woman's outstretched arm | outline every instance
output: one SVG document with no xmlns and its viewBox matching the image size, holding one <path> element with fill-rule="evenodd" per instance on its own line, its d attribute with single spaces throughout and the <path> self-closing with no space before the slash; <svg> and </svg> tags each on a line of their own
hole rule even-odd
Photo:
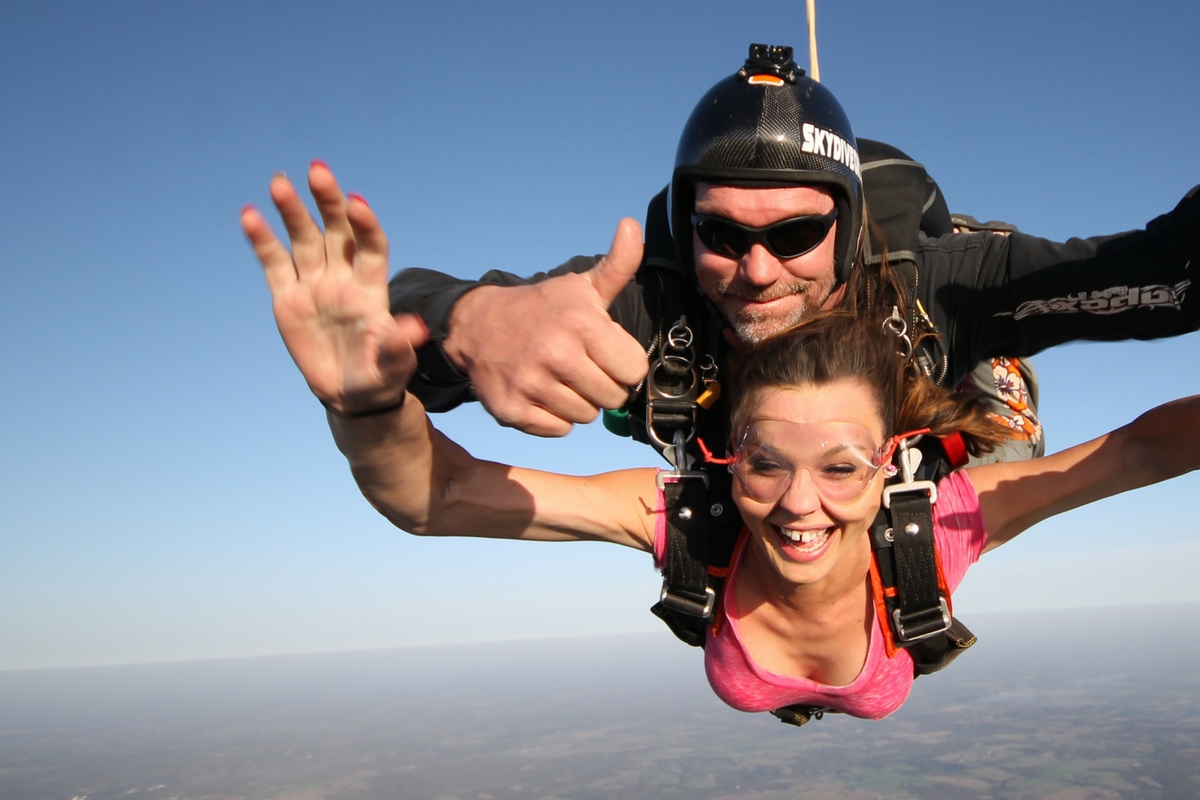
<svg viewBox="0 0 1200 800">
<path fill-rule="evenodd" d="M 330 425 L 337 445 L 349 461 L 352 473 L 363 493 L 376 509 L 400 528 L 418 535 L 450 535 L 554 541 L 601 540 L 650 551 L 655 529 L 658 497 L 652 469 L 627 470 L 586 477 L 558 475 L 476 459 L 433 427 L 416 397 L 409 394 L 399 412 L 375 418 L 346 419 L 330 414 Z"/>
<path fill-rule="evenodd" d="M 1017 462 L 994 464 L 967 470 L 978 492 L 989 539 L 985 552 L 999 546 L 1043 519 L 1112 495 L 1172 478 L 1200 468 L 1200 396 L 1193 396 L 1155 407 L 1124 427 L 1093 440 L 1043 458 Z"/>
<path fill-rule="evenodd" d="M 286 178 L 278 175 L 271 183 L 271 196 L 282 217 L 292 243 L 291 252 L 274 235 L 264 217 L 251 207 L 243 210 L 242 225 L 264 267 L 276 321 L 287 348 L 317 398 L 326 405 L 332 432 L 366 498 L 396 525 L 416 534 L 481 536 L 549 540 L 596 539 L 649 550 L 655 526 L 657 499 L 653 470 L 630 470 L 586 478 L 556 475 L 480 461 L 433 429 L 416 397 L 406 395 L 405 386 L 415 367 L 414 347 L 422 345 L 428 334 L 416 317 L 390 316 L 387 291 L 388 245 L 374 213 L 360 197 L 345 198 L 327 166 L 315 161 L 309 173 L 309 184 L 325 225 L 323 234 Z"/>
</svg>

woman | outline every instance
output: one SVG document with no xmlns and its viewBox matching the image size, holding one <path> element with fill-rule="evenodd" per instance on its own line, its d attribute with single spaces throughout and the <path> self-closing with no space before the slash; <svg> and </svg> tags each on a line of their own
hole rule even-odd
<svg viewBox="0 0 1200 800">
<path fill-rule="evenodd" d="M 972 449 L 985 450 L 998 434 L 969 402 L 922 381 L 905 380 L 896 342 L 878 325 L 831 313 L 769 343 L 746 357 L 735 405 L 733 459 L 735 501 L 745 524 L 716 623 L 708 633 L 705 667 L 715 692 L 735 708 L 756 712 L 798 703 L 827 706 L 862 717 L 879 718 L 899 708 L 914 680 L 908 653 L 886 654 L 872 599 L 868 529 L 879 508 L 892 453 L 907 431 L 929 427 L 935 435 L 961 431 Z M 368 501 L 400 528 L 419 535 L 473 535 L 540 540 L 600 540 L 663 554 L 663 506 L 652 469 L 627 470 L 588 477 L 562 476 L 477 460 L 433 429 L 418 400 L 403 388 L 415 367 L 414 351 L 429 335 L 415 318 L 393 318 L 387 309 L 387 242 L 365 200 L 343 196 L 326 166 L 316 163 L 309 180 L 327 229 L 322 235 L 286 178 L 276 177 L 270 191 L 292 238 L 290 254 L 255 209 L 243 210 L 242 224 L 263 264 L 277 321 L 287 347 L 315 394 L 327 406 L 333 435 Z M 974 560 L 1042 519 L 1103 497 L 1190 471 L 1200 465 L 1200 396 L 1159 407 L 1111 434 L 1043 459 L 990 465 L 953 474 L 940 483 L 934 526 L 942 568 L 951 592 Z"/>
</svg>

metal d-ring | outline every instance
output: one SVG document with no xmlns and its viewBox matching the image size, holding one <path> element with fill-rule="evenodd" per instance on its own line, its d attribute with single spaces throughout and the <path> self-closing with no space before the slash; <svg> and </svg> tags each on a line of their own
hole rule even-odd
<svg viewBox="0 0 1200 800">
<path fill-rule="evenodd" d="M 882 325 L 884 332 L 894 335 L 902 344 L 900 355 L 906 361 L 912 356 L 913 350 L 912 342 L 907 335 L 907 324 L 899 312 L 898 307 L 893 306 L 891 316 L 884 320 Z"/>
</svg>

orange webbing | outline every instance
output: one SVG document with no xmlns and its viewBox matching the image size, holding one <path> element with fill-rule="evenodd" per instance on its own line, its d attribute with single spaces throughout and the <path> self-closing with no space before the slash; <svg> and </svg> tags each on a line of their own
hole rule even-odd
<svg viewBox="0 0 1200 800">
<path fill-rule="evenodd" d="M 731 586 L 728 579 L 732 572 L 732 563 L 739 557 L 741 549 L 745 543 L 745 539 L 749 533 L 748 527 L 743 525 L 739 533 L 737 542 L 735 544 L 730 567 L 717 567 L 710 565 L 707 568 L 709 574 L 715 577 L 725 578 L 727 582 L 723 585 L 721 594 L 717 599 L 713 622 L 710 627 L 712 635 L 716 637 L 723 626 L 726 616 L 724 606 L 725 595 Z"/>
<path fill-rule="evenodd" d="M 877 620 L 883 635 L 887 658 L 895 657 L 896 649 L 887 610 L 885 598 L 887 591 L 883 586 L 876 561 L 874 552 L 870 562 L 870 579 Z M 891 589 L 891 595 L 895 596 L 895 590 Z"/>
</svg>

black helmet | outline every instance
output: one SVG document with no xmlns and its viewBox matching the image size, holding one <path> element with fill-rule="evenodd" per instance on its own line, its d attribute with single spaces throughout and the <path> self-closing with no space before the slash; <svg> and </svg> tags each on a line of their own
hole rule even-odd
<svg viewBox="0 0 1200 800">
<path fill-rule="evenodd" d="M 831 91 L 808 77 L 792 60 L 792 47 L 752 44 L 745 65 L 735 74 L 717 83 L 696 105 L 680 137 L 671 186 L 670 213 L 672 232 L 680 265 L 692 263 L 691 215 L 694 209 L 694 181 L 750 187 L 771 187 L 820 184 L 832 190 L 838 212 L 837 237 L 835 244 L 835 274 L 839 283 L 847 280 L 858 249 L 863 223 L 863 195 L 857 143 L 845 113 Z"/>
</svg>

